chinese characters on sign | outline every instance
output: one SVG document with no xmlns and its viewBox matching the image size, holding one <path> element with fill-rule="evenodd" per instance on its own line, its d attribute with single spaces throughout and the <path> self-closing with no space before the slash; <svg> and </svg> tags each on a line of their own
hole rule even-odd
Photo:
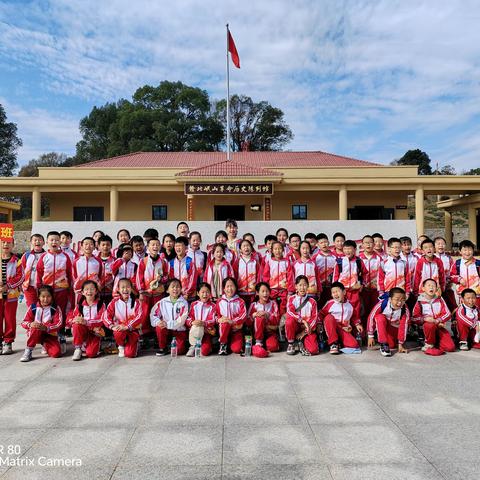
<svg viewBox="0 0 480 480">
<path fill-rule="evenodd" d="M 14 233 L 14 229 L 12 224 L 6 224 L 0 223 L 0 241 L 5 242 L 11 242 L 13 241 Z"/>
<path fill-rule="evenodd" d="M 185 194 L 190 195 L 204 195 L 227 194 L 244 195 L 246 194 L 273 195 L 273 184 L 271 183 L 254 184 L 238 183 L 187 183 L 185 186 Z"/>
</svg>

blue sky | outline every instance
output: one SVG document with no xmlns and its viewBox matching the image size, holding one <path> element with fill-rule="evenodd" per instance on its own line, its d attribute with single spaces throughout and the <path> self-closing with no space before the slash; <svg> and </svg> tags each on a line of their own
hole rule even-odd
<svg viewBox="0 0 480 480">
<path fill-rule="evenodd" d="M 131 97 L 136 88 L 145 84 L 157 84 L 162 80 L 178 80 L 207 90 L 213 99 L 225 96 L 225 23 L 229 22 L 240 56 L 242 69 L 231 69 L 231 92 L 250 95 L 255 101 L 266 100 L 283 110 L 296 138 L 286 147 L 291 150 L 320 150 L 383 163 L 399 158 L 410 148 L 420 148 L 429 154 L 434 164 L 453 164 L 458 171 L 480 166 L 480 137 L 478 131 L 480 113 L 480 2 L 467 0 L 439 1 L 300 0 L 214 1 L 83 0 L 78 2 L 68 0 L 0 1 L 0 103 L 5 107 L 9 120 L 16 122 L 24 145 L 19 152 L 20 165 L 50 150 L 72 154 L 79 139 L 78 122 L 96 105 Z"/>
</svg>

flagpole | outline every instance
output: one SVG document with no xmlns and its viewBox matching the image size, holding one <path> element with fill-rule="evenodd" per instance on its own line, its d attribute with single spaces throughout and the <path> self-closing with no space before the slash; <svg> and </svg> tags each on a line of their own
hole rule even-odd
<svg viewBox="0 0 480 480">
<path fill-rule="evenodd" d="M 230 160 L 230 104 L 229 81 L 229 38 L 228 34 L 229 30 L 229 26 L 230 25 L 226 24 L 227 33 L 226 38 L 226 69 L 227 103 L 226 109 L 227 125 L 227 160 Z"/>
</svg>

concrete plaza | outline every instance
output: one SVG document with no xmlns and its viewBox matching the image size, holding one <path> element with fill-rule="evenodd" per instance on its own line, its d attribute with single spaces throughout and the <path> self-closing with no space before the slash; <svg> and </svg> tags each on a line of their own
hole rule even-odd
<svg viewBox="0 0 480 480">
<path fill-rule="evenodd" d="M 26 342 L 21 327 L 13 356 L 0 356 L 0 459 L 8 458 L 33 465 L 0 466 L 1 479 L 221 479 L 409 479 L 475 479 L 480 472 L 480 351 L 459 352 L 431 358 L 417 351 L 384 359 L 378 351 L 334 357 L 327 354 L 309 358 L 278 353 L 267 359 L 242 358 L 238 356 L 199 358 L 158 358 L 150 350 L 135 359 L 119 359 L 115 354 L 78 362 L 71 361 L 71 344 L 67 356 L 59 359 L 45 358 L 36 348 L 33 361 L 26 364 L 18 362 Z M 81 466 L 43 466 L 53 459 L 81 459 Z"/>
</svg>

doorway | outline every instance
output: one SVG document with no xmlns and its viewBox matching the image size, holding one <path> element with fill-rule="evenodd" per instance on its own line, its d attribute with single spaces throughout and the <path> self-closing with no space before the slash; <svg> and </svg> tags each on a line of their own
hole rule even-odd
<svg viewBox="0 0 480 480">
<path fill-rule="evenodd" d="M 386 208 L 382 206 L 356 206 L 353 208 L 348 208 L 348 220 L 394 220 L 394 208 Z"/>
<path fill-rule="evenodd" d="M 214 205 L 214 221 L 224 221 L 228 219 L 234 219 L 238 221 L 245 221 L 245 205 Z"/>
<path fill-rule="evenodd" d="M 104 207 L 73 207 L 73 221 L 104 221 Z"/>
</svg>

